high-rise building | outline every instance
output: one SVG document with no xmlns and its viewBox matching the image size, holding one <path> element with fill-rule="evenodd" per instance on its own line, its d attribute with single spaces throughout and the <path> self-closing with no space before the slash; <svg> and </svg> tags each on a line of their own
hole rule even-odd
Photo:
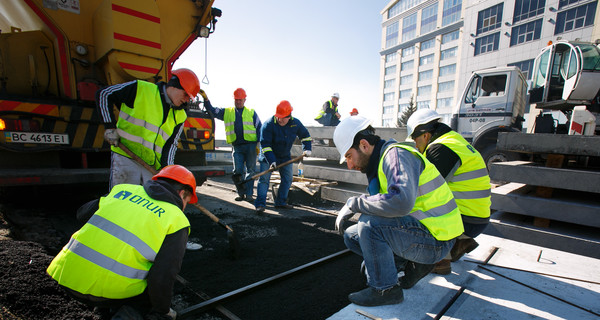
<svg viewBox="0 0 600 320">
<path fill-rule="evenodd" d="M 391 0 L 382 11 L 381 91 L 381 126 L 395 127 L 398 119 L 411 101 L 419 108 L 435 109 L 444 116 L 444 121 L 448 123 L 454 106 L 472 72 L 481 69 L 503 66 L 518 66 L 530 80 L 535 57 L 549 41 L 566 40 L 594 41 L 600 37 L 600 28 L 593 28 L 598 14 L 598 0 L 515 0 L 509 1 L 487 0 Z"/>
</svg>

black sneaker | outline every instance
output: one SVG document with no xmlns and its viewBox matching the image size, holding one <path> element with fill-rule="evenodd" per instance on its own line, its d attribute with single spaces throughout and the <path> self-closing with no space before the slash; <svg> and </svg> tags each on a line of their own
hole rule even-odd
<svg viewBox="0 0 600 320">
<path fill-rule="evenodd" d="M 404 270 L 405 274 L 400 280 L 400 284 L 402 288 L 407 289 L 411 288 L 421 279 L 431 272 L 434 268 L 436 264 L 420 264 L 415 262 L 409 261 L 406 265 Z"/>
<path fill-rule="evenodd" d="M 265 207 L 261 206 L 260 206 L 256 208 L 256 213 L 259 214 L 264 212 L 265 211 Z"/>
<path fill-rule="evenodd" d="M 395 286 L 391 288 L 384 290 L 378 290 L 371 287 L 367 287 L 367 288 L 349 295 L 348 298 L 351 302 L 357 305 L 364 306 L 376 306 L 396 304 L 403 302 L 403 289 L 399 286 Z"/>
<path fill-rule="evenodd" d="M 244 195 L 241 195 L 237 197 L 233 200 L 238 201 L 242 201 L 246 198 L 245 197 Z"/>
<path fill-rule="evenodd" d="M 253 203 L 254 201 L 254 199 L 252 195 L 246 195 L 244 199 L 246 201 L 250 203 Z"/>
<path fill-rule="evenodd" d="M 469 238 L 465 239 L 457 239 L 454 245 L 451 250 L 451 261 L 454 262 L 458 260 L 466 253 L 468 253 L 472 251 L 476 248 L 477 248 L 479 244 L 472 238 Z"/>
</svg>

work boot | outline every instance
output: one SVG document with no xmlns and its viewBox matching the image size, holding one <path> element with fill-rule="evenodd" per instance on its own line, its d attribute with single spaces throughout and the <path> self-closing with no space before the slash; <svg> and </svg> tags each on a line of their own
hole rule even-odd
<svg viewBox="0 0 600 320">
<path fill-rule="evenodd" d="M 277 208 L 286 209 L 293 209 L 293 205 L 288 204 L 284 204 L 282 205 L 278 205 L 274 206 Z"/>
<path fill-rule="evenodd" d="M 405 274 L 400 280 L 400 284 L 402 288 L 407 289 L 411 288 L 421 279 L 431 272 L 434 268 L 436 264 L 420 264 L 415 262 L 409 261 L 406 265 L 404 270 Z"/>
<path fill-rule="evenodd" d="M 245 197 L 245 201 L 250 202 L 248 203 L 253 203 L 254 201 L 254 199 L 252 195 L 246 195 Z"/>
<path fill-rule="evenodd" d="M 259 214 L 263 213 L 265 211 L 265 207 L 261 206 L 260 206 L 256 208 L 256 213 Z"/>
<path fill-rule="evenodd" d="M 233 200 L 237 201 L 243 201 L 245 199 L 245 195 L 240 195 Z"/>
<path fill-rule="evenodd" d="M 464 239 L 457 239 L 454 245 L 451 250 L 451 261 L 454 262 L 460 259 L 465 253 L 469 253 L 479 246 L 479 244 L 472 238 L 468 238 Z"/>
<path fill-rule="evenodd" d="M 370 286 L 360 291 L 353 293 L 349 294 L 348 299 L 353 303 L 357 305 L 364 306 L 376 306 L 396 304 L 403 302 L 403 289 L 397 285 L 389 289 L 383 290 L 378 290 Z"/>
<path fill-rule="evenodd" d="M 451 263 L 449 259 L 444 259 L 435 264 L 435 266 L 432 272 L 437 274 L 446 275 L 450 274 L 451 272 Z"/>
</svg>

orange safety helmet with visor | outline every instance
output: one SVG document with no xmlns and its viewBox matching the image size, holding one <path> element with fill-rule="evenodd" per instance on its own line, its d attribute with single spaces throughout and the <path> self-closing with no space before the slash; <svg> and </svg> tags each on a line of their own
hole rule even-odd
<svg viewBox="0 0 600 320">
<path fill-rule="evenodd" d="M 191 188 L 192 191 L 190 203 L 192 204 L 197 203 L 198 199 L 195 191 L 196 189 L 196 181 L 193 173 L 186 168 L 180 165 L 168 165 L 161 170 L 157 174 L 152 177 L 152 180 L 157 180 L 157 178 L 165 178 L 173 180 L 178 182 Z"/>
</svg>

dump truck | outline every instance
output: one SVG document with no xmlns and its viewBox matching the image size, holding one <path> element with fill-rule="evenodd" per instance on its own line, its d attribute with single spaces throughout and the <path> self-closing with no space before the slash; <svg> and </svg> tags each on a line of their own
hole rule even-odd
<svg viewBox="0 0 600 320">
<path fill-rule="evenodd" d="M 0 187 L 108 181 L 110 164 L 110 145 L 103 140 L 104 126 L 95 103 L 95 92 L 103 87 L 138 79 L 153 82 L 168 81 L 175 61 L 198 37 L 206 38 L 214 32 L 216 23 L 222 12 L 213 6 L 212 0 L 11 0 L 0 2 L 0 107 Z M 197 101 L 190 106 L 179 143 L 175 162 L 187 166 L 194 173 L 201 184 L 207 176 L 224 174 L 223 169 L 206 166 L 205 151 L 214 150 L 214 120 Z"/>
</svg>

